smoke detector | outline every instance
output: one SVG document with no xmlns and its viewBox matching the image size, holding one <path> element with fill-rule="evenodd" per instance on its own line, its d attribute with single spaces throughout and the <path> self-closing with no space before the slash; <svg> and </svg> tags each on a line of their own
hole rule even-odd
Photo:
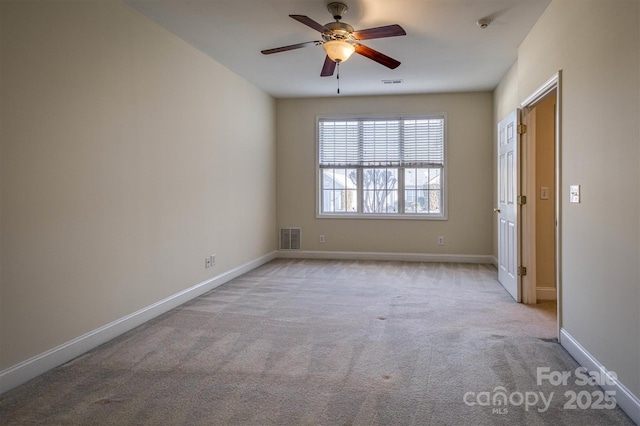
<svg viewBox="0 0 640 426">
<path fill-rule="evenodd" d="M 477 24 L 481 29 L 485 29 L 491 24 L 492 20 L 489 18 L 483 18 L 479 20 L 478 19 Z"/>
</svg>

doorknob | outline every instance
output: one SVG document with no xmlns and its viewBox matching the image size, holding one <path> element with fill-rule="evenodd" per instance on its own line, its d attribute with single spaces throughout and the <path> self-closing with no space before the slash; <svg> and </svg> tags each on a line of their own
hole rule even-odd
<svg viewBox="0 0 640 426">
<path fill-rule="evenodd" d="M 499 213 L 502 211 L 498 208 L 495 208 L 493 209 L 494 213 Z"/>
</svg>

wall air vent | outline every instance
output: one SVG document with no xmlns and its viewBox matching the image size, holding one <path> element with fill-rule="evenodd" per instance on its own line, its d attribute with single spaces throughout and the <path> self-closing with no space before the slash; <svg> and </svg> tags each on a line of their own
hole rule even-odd
<svg viewBox="0 0 640 426">
<path fill-rule="evenodd" d="M 279 242 L 280 240 L 279 249 L 282 250 L 301 250 L 301 228 L 281 228 L 280 233 Z"/>
<path fill-rule="evenodd" d="M 382 80 L 382 83 L 386 85 L 393 84 L 400 84 L 404 81 L 401 79 L 396 79 L 392 80 Z"/>
</svg>

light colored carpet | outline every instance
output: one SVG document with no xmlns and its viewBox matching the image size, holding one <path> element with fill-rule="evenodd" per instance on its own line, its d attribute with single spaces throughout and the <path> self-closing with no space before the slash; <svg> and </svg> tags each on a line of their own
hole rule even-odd
<svg viewBox="0 0 640 426">
<path fill-rule="evenodd" d="M 564 409 L 566 391 L 599 391 L 596 387 L 574 385 L 556 386 L 536 384 L 536 367 L 549 367 L 551 371 L 574 371 L 578 365 L 556 341 L 555 303 L 528 306 L 515 303 L 497 281 L 494 267 L 483 265 L 385 262 L 276 260 L 255 270 L 1 396 L 0 411 L 2 424 L 101 425 L 416 425 L 509 424 L 598 425 L 633 424 L 620 409 Z M 526 409 L 524 405 L 493 406 L 467 405 L 463 397 L 469 392 L 492 392 L 501 385 L 508 392 L 555 394 L 547 411 L 543 402 Z M 503 415 L 495 409 L 508 409 Z"/>
</svg>

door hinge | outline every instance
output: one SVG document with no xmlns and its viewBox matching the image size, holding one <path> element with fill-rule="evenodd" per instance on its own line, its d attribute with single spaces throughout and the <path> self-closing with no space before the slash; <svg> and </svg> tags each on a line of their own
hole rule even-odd
<svg viewBox="0 0 640 426">
<path fill-rule="evenodd" d="M 527 274 L 527 269 L 528 268 L 520 266 L 522 267 L 518 267 L 518 275 L 521 276 L 526 276 Z"/>
<path fill-rule="evenodd" d="M 527 126 L 525 124 L 521 124 L 517 126 L 518 135 L 519 134 L 525 134 L 527 131 Z"/>
<path fill-rule="evenodd" d="M 518 205 L 525 205 L 527 202 L 526 196 L 521 195 L 517 197 L 517 201 Z"/>
</svg>

